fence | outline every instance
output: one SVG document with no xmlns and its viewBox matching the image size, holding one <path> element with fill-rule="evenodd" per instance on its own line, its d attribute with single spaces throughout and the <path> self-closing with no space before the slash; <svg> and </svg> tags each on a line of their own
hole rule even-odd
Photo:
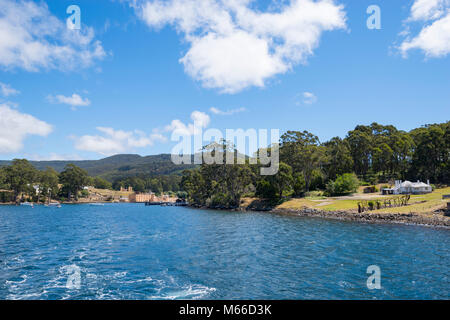
<svg viewBox="0 0 450 320">
<path fill-rule="evenodd" d="M 358 202 L 358 212 L 361 213 L 365 211 L 377 210 L 379 209 L 393 207 L 399 207 L 408 205 L 408 201 L 410 200 L 410 195 L 401 195 L 403 196 L 399 196 L 385 199 L 375 200 L 365 200 Z"/>
</svg>

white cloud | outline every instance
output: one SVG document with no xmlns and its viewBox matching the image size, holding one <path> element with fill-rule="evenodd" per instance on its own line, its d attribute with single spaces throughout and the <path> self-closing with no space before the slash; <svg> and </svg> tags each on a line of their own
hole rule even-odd
<svg viewBox="0 0 450 320">
<path fill-rule="evenodd" d="M 75 107 L 82 106 L 89 106 L 91 102 L 90 101 L 90 100 L 86 98 L 84 99 L 79 95 L 74 93 L 72 96 L 68 96 L 60 95 L 53 96 L 49 95 L 47 98 L 49 102 L 53 103 L 66 104 L 70 105 L 74 109 Z"/>
<path fill-rule="evenodd" d="M 28 114 L 22 113 L 5 104 L 0 104 L 0 153 L 7 153 L 16 152 L 22 149 L 24 139 L 30 135 L 46 136 L 52 132 L 52 126 L 47 123 L 36 118 Z"/>
<path fill-rule="evenodd" d="M 165 137 L 159 134 L 155 133 L 147 135 L 143 132 L 138 130 L 132 131 L 114 130 L 116 129 L 105 127 L 97 127 L 97 131 L 101 131 L 102 135 L 86 135 L 79 137 L 74 137 L 75 141 L 75 148 L 79 150 L 94 152 L 107 156 L 124 152 L 153 145 L 155 141 L 165 141 Z"/>
<path fill-rule="evenodd" d="M 441 17 L 446 11 L 445 7 L 448 6 L 449 2 L 448 0 L 416 0 L 413 4 L 411 8 L 411 14 L 409 19 L 410 21 L 429 20 L 437 19 Z"/>
<path fill-rule="evenodd" d="M 102 134 L 92 135 L 84 135 L 80 137 L 73 136 L 75 143 L 75 148 L 78 150 L 94 152 L 106 156 L 122 153 L 141 148 L 154 145 L 157 142 L 168 142 L 167 137 L 162 134 L 162 130 L 154 129 L 150 135 L 138 130 L 130 131 L 116 130 L 109 127 L 97 127 L 96 129 Z M 198 133 L 199 128 L 205 128 L 209 125 L 210 117 L 206 113 L 198 111 L 193 111 L 190 116 L 192 123 L 185 124 L 181 121 L 177 119 L 173 121 L 165 127 L 163 131 L 177 134 L 190 136 Z"/>
<path fill-rule="evenodd" d="M 11 95 L 16 95 L 20 93 L 19 91 L 11 87 L 10 85 L 0 82 L 0 93 L 5 97 L 7 97 Z"/>
<path fill-rule="evenodd" d="M 167 142 L 167 138 L 163 135 L 159 133 L 152 133 L 151 135 L 150 133 L 150 138 L 152 142 L 163 142 L 161 143 Z"/>
<path fill-rule="evenodd" d="M 300 104 L 306 105 L 310 105 L 316 103 L 318 99 L 316 95 L 314 93 L 310 92 L 304 92 L 300 94 L 300 101 L 297 102 L 298 105 L 302 105 Z"/>
<path fill-rule="evenodd" d="M 170 124 L 165 127 L 165 131 L 170 131 L 174 134 L 185 136 L 189 136 L 194 135 L 198 133 L 199 129 L 205 128 L 209 125 L 210 119 L 209 115 L 203 112 L 197 111 L 191 112 L 191 118 L 194 123 L 185 124 L 181 121 L 177 119 L 173 120 Z"/>
<path fill-rule="evenodd" d="M 399 48 L 404 57 L 407 57 L 407 52 L 413 49 L 418 49 L 423 51 L 427 57 L 443 57 L 450 53 L 450 0 L 415 0 L 411 8 L 410 16 L 407 20 L 408 28 L 412 25 L 418 23 L 422 24 L 422 28 L 418 34 L 411 38 L 408 31 L 401 33 L 406 36 Z"/>
<path fill-rule="evenodd" d="M 50 153 L 47 155 L 31 154 L 26 156 L 27 159 L 35 161 L 59 161 L 80 160 L 84 160 L 77 154 L 64 154 Z"/>
<path fill-rule="evenodd" d="M 106 55 L 100 42 L 94 40 L 94 33 L 92 28 L 82 25 L 81 30 L 68 30 L 65 21 L 61 21 L 50 13 L 45 2 L 22 1 L 0 0 L 0 67 L 7 69 L 21 68 L 30 71 L 38 71 L 42 69 L 54 69 L 69 70 L 91 66 L 96 59 L 101 59 Z"/>
<path fill-rule="evenodd" d="M 211 107 L 210 110 L 213 114 L 220 115 L 233 115 L 233 114 L 242 112 L 246 111 L 246 108 L 240 108 L 228 110 L 224 111 L 219 109 L 215 107 Z"/>
<path fill-rule="evenodd" d="M 189 50 L 180 60 L 188 74 L 208 88 L 216 88 L 225 93 L 235 93 L 252 86 L 263 87 L 268 79 L 278 74 L 283 74 L 299 63 L 305 62 L 319 44 L 322 32 L 346 28 L 346 18 L 343 6 L 336 4 L 334 0 L 293 0 L 287 5 L 280 6 L 279 10 L 263 12 L 251 9 L 252 0 L 173 0 L 165 1 L 155 0 L 146 2 L 136 8 L 139 15 L 149 26 L 158 29 L 167 24 L 173 25 L 179 32 L 184 34 L 186 40 L 190 45 Z"/>
</svg>

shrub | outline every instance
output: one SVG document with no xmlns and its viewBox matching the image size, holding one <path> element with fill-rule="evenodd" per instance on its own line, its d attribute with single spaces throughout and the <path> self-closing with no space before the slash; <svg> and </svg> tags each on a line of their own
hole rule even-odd
<svg viewBox="0 0 450 320">
<path fill-rule="evenodd" d="M 186 193 L 188 192 L 182 191 L 178 191 L 176 194 L 177 197 L 183 200 L 187 199 L 188 194 Z"/>
<path fill-rule="evenodd" d="M 359 181 L 354 173 L 346 173 L 345 174 L 338 176 L 335 181 L 332 181 L 327 184 L 326 193 L 328 195 L 342 195 L 354 193 L 357 189 L 359 185 Z"/>
<path fill-rule="evenodd" d="M 305 181 L 304 177 L 302 173 L 298 174 L 296 174 L 294 178 L 294 186 L 293 184 L 294 194 L 296 196 L 301 196 L 304 194 L 305 190 Z"/>
<path fill-rule="evenodd" d="M 324 192 L 320 191 L 309 191 L 311 192 L 307 192 L 304 194 L 306 198 L 307 197 L 319 198 L 324 196 Z"/>
<path fill-rule="evenodd" d="M 319 170 L 318 171 L 317 169 L 312 172 L 311 182 L 310 183 L 309 190 L 312 191 L 322 189 L 323 189 L 327 186 L 325 186 L 324 177 L 323 173 Z"/>
<path fill-rule="evenodd" d="M 211 199 L 210 203 L 210 207 L 228 207 L 234 205 L 234 204 L 230 195 L 231 194 L 225 193 L 216 193 Z"/>
<path fill-rule="evenodd" d="M 84 189 L 80 192 L 80 194 L 82 198 L 86 198 L 89 197 L 89 191 Z"/>
<path fill-rule="evenodd" d="M 270 199 L 275 198 L 277 197 L 277 193 L 276 190 L 273 185 L 268 182 L 267 180 L 263 179 L 257 183 L 256 191 L 256 195 L 262 198 Z"/>
<path fill-rule="evenodd" d="M 376 174 L 369 174 L 367 177 L 367 181 L 371 184 L 369 185 L 373 185 L 377 183 L 378 179 Z"/>
<path fill-rule="evenodd" d="M 364 193 L 375 193 L 379 191 L 377 187 L 374 185 L 370 186 L 364 188 Z"/>
<path fill-rule="evenodd" d="M 93 177 L 93 184 L 95 188 L 100 189 L 112 189 L 112 184 L 108 181 L 104 179 L 99 177 L 95 177 L 94 179 Z"/>
</svg>

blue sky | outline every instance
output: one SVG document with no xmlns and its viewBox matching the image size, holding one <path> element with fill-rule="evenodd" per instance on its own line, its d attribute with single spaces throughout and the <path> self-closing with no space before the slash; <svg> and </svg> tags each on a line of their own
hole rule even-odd
<svg viewBox="0 0 450 320">
<path fill-rule="evenodd" d="M 252 76 L 238 71 L 247 67 L 232 54 L 228 55 L 217 42 L 205 42 L 213 46 L 193 48 L 194 44 L 205 40 L 207 32 L 220 34 L 214 20 L 209 27 L 192 31 L 171 18 L 178 13 L 170 0 L 163 8 L 154 1 L 138 1 L 133 9 L 129 1 L 74 1 L 33 1 L 36 7 L 44 8 L 39 17 L 57 19 L 52 23 L 37 22 L 38 28 L 55 30 L 44 36 L 27 29 L 34 25 L 19 24 L 30 35 L 21 40 L 41 42 L 44 46 L 59 46 L 74 49 L 73 54 L 49 55 L 28 65 L 25 59 L 8 56 L 8 42 L 0 30 L 0 83 L 5 89 L 0 94 L 0 104 L 4 109 L 3 117 L 14 115 L 19 121 L 0 127 L 0 159 L 22 157 L 37 159 L 97 159 L 116 153 L 135 153 L 143 155 L 169 153 L 174 144 L 169 137 L 174 128 L 187 128 L 194 110 L 202 115 L 206 128 L 261 128 L 287 130 L 307 130 L 316 134 L 323 142 L 336 135 L 342 137 L 357 125 L 375 122 L 395 125 L 398 129 L 409 130 L 424 124 L 449 121 L 450 81 L 450 40 L 442 31 L 448 30 L 449 4 L 443 0 L 439 8 L 419 5 L 436 0 L 325 1 L 345 15 L 343 27 L 337 19 L 330 27 L 326 17 L 318 17 L 315 23 L 324 25 L 308 55 L 304 53 L 305 43 L 295 43 L 295 51 L 283 56 L 281 65 L 269 67 L 266 74 Z M 246 30 L 244 40 L 250 35 L 238 57 L 245 60 L 248 48 L 251 52 L 249 65 L 258 54 L 258 40 L 270 37 L 269 31 L 247 26 L 245 19 L 254 19 L 250 13 L 279 12 L 286 8 L 279 2 L 263 1 L 237 5 L 247 10 L 233 31 Z M 66 7 L 76 3 L 81 9 L 81 31 L 84 38 L 72 43 L 59 33 L 79 31 L 69 30 L 60 31 L 67 17 Z M 381 30 L 368 30 L 366 8 L 373 3 L 381 8 Z M 266 56 L 261 52 L 261 62 L 273 63 L 278 46 L 274 45 Z M 0 22 L 15 23 L 10 11 L 0 11 Z M 295 37 L 300 38 L 309 27 L 307 22 L 302 30 L 282 30 L 278 36 L 283 40 L 284 32 L 301 32 Z M 0 4 L 11 8 L 28 3 L 9 0 L 0 0 Z M 420 37 L 424 28 L 440 25 L 432 35 Z M 227 60 L 232 70 L 224 74 L 218 61 Z M 190 56 L 191 70 L 180 59 Z M 221 5 L 207 7 L 215 11 Z M 88 53 L 89 57 L 82 61 L 80 57 Z M 201 74 L 206 68 L 209 78 Z M 255 48 L 249 48 L 255 38 Z M 293 58 L 297 52 L 302 59 Z M 149 3 L 148 11 L 142 9 Z"/>
</svg>

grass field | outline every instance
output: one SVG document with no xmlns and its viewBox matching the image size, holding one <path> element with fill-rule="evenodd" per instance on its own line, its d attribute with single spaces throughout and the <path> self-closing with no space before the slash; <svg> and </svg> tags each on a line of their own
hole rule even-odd
<svg viewBox="0 0 450 320">
<path fill-rule="evenodd" d="M 340 210 L 353 211 L 357 212 L 358 204 L 361 200 L 382 200 L 393 197 L 392 195 L 387 196 L 357 193 L 351 196 L 326 198 L 310 197 L 296 199 L 292 199 L 278 206 L 279 209 L 296 209 L 309 208 L 328 211 L 338 211 Z M 445 207 L 448 200 L 442 200 L 442 194 L 450 194 L 450 187 L 441 189 L 438 189 L 429 194 L 419 195 L 412 195 L 408 206 L 387 208 L 371 211 L 369 212 L 378 213 L 431 213 L 437 210 Z"/>
<path fill-rule="evenodd" d="M 127 197 L 134 192 L 122 191 L 118 191 L 106 189 L 99 189 L 91 187 L 89 189 L 90 192 L 100 194 L 104 196 L 122 196 Z"/>
<path fill-rule="evenodd" d="M 439 209 L 446 207 L 446 203 L 450 200 L 443 200 L 442 197 L 445 194 L 450 194 L 450 187 L 434 190 L 431 194 L 417 195 L 412 195 L 408 206 L 393 208 L 387 208 L 374 211 L 375 212 L 398 213 L 431 213 Z"/>
<path fill-rule="evenodd" d="M 117 201 L 122 197 L 128 199 L 129 195 L 133 193 L 132 192 L 124 191 L 118 191 L 106 189 L 99 189 L 91 187 L 89 189 L 89 197 L 87 198 L 80 198 L 79 200 L 80 202 L 99 201 L 104 201 L 107 199 L 111 199 L 115 201 Z"/>
</svg>

